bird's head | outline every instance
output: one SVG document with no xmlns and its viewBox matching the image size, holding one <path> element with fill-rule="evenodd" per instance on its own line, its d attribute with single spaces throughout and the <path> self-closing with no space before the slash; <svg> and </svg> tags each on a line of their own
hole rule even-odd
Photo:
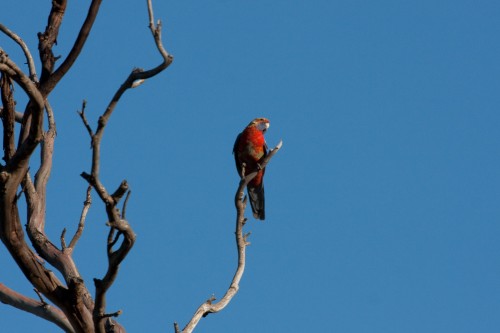
<svg viewBox="0 0 500 333">
<path fill-rule="evenodd" d="M 264 118 L 256 118 L 248 125 L 251 126 L 255 126 L 256 128 L 264 133 L 266 132 L 270 125 L 270 123 L 268 119 Z"/>
</svg>

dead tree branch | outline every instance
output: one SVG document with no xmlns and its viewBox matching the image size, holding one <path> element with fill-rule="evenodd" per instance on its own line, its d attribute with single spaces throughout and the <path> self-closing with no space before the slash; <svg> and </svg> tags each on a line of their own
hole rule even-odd
<svg viewBox="0 0 500 333">
<path fill-rule="evenodd" d="M 28 204 L 27 206 L 29 219 L 35 216 L 37 212 L 44 211 L 44 207 L 33 205 L 36 194 L 34 187 L 29 177 L 29 160 L 38 144 L 43 138 L 43 112 L 45 108 L 45 101 L 36 84 L 27 76 L 18 67 L 7 55 L 4 51 L 0 49 L 0 71 L 18 84 L 24 91 L 29 99 L 29 112 L 25 113 L 22 126 L 22 133 L 18 142 L 18 147 L 0 171 L 0 183 L 2 190 L 0 194 L 0 237 L 24 274 L 35 288 L 60 308 L 67 314 L 69 313 L 68 290 L 51 271 L 45 268 L 39 258 L 26 243 L 17 205 L 17 190 L 22 181 Z M 41 240 L 40 234 L 34 234 L 33 239 Z M 77 318 L 67 318 L 71 322 Z M 12 110 L 6 111 L 12 115 Z"/>
<path fill-rule="evenodd" d="M 44 52 L 47 58 L 44 63 L 44 68 L 50 76 L 44 77 L 43 73 L 44 80 L 40 79 L 42 84 L 40 88 L 41 92 L 46 96 L 52 91 L 57 84 L 72 66 L 78 57 L 89 35 L 99 11 L 102 0 L 93 0 L 89 7 L 87 15 L 71 50 L 65 59 L 56 71 L 52 73 L 56 59 L 53 55 L 51 50 L 54 42 L 57 38 L 58 32 L 66 7 L 66 0 L 54 0 L 52 9 L 47 28 L 44 34 L 39 34 L 40 44 L 41 47 L 40 52 Z"/>
<path fill-rule="evenodd" d="M 177 323 L 174 323 L 175 333 L 190 333 L 194 330 L 201 318 L 206 316 L 211 313 L 217 313 L 225 308 L 239 290 L 239 285 L 245 269 L 246 247 L 248 245 L 247 238 L 248 234 L 243 234 L 243 227 L 246 221 L 244 214 L 247 202 L 246 197 L 244 197 L 244 190 L 248 184 L 257 174 L 257 172 L 254 172 L 241 178 L 235 197 L 236 217 L 236 229 L 235 233 L 236 239 L 236 244 L 238 255 L 238 263 L 237 268 L 230 285 L 224 296 L 220 301 L 213 303 L 215 297 L 213 296 L 201 305 L 197 310 L 187 325 L 180 332 Z M 283 145 L 281 140 L 276 147 L 270 151 L 268 155 L 260 162 L 261 168 L 265 168 L 271 159 Z"/>
<path fill-rule="evenodd" d="M 94 279 L 96 291 L 93 319 L 96 332 L 104 333 L 108 317 L 105 312 L 106 304 L 106 294 L 116 279 L 119 267 L 135 243 L 135 233 L 118 208 L 118 203 L 128 190 L 128 185 L 126 181 L 122 182 L 114 193 L 110 194 L 102 183 L 100 177 L 101 144 L 104 130 L 121 97 L 128 89 L 136 87 L 145 80 L 156 75 L 168 67 L 173 59 L 164 48 L 161 41 L 161 26 L 152 24 L 153 18 L 152 2 L 148 0 L 147 3 L 151 29 L 157 48 L 163 59 L 162 63 L 153 69 L 146 71 L 139 69 L 134 69 L 112 98 L 105 111 L 99 118 L 95 133 L 91 130 L 84 113 L 85 103 L 79 114 L 91 138 L 92 154 L 91 173 L 82 172 L 81 176 L 92 186 L 105 206 L 110 228 L 107 247 L 108 263 L 108 270 L 102 279 Z M 118 236 L 123 236 L 120 246 L 114 251 L 113 247 L 118 240 Z M 117 231 L 116 238 L 113 237 Z"/>
<path fill-rule="evenodd" d="M 16 34 L 2 24 L 0 22 L 0 31 L 4 32 L 4 33 L 17 43 L 21 48 L 26 58 L 30 75 L 29 75 L 31 79 L 33 82 L 37 82 L 36 68 L 34 62 L 33 58 L 27 46 L 23 40 Z"/>
<path fill-rule="evenodd" d="M 51 306 L 43 301 L 40 294 L 41 301 L 37 301 L 31 298 L 25 296 L 15 291 L 0 283 L 0 302 L 10 305 L 19 309 L 33 314 L 54 323 L 67 333 L 73 333 L 75 332 L 64 313 L 55 307 Z"/>
<path fill-rule="evenodd" d="M 24 115 L 30 119 L 30 125 L 26 129 L 25 134 L 21 134 L 20 142 L 15 153 L 6 165 L 6 171 L 17 174 L 16 180 L 18 181 L 17 186 L 21 182 L 21 178 L 26 172 L 28 161 L 35 148 L 42 139 L 43 135 L 42 122 L 43 124 L 43 111 L 45 108 L 45 103 L 44 99 L 35 83 L 30 80 L 8 56 L 0 47 L 0 71 L 7 75 L 19 85 L 23 89 L 30 100 L 31 109 L 29 113 Z"/>
<path fill-rule="evenodd" d="M 24 91 L 29 99 L 21 121 L 21 129 L 17 150 L 12 149 L 12 138 L 8 139 L 7 160 L 6 164 L 0 171 L 0 183 L 2 190 L 0 194 L 0 237 L 25 275 L 40 294 L 48 298 L 66 314 L 66 318 L 77 332 L 88 332 L 93 331 L 92 313 L 94 305 L 71 256 L 71 251 L 65 251 L 64 237 L 62 234 L 62 244 L 63 250 L 59 250 L 46 236 L 44 231 L 45 223 L 46 187 L 52 166 L 53 144 L 56 133 L 53 112 L 46 98 L 49 93 L 71 66 L 72 62 L 62 70 L 58 76 L 52 77 L 52 73 L 57 57 L 53 55 L 52 49 L 56 42 L 66 7 L 66 0 L 54 0 L 45 32 L 39 34 L 39 51 L 42 68 L 40 84 L 37 84 L 31 55 L 23 41 L 5 27 L 1 30 L 22 46 L 28 61 L 30 77 L 26 76 L 1 48 L 0 51 L 0 69 L 2 76 L 15 81 Z M 38 254 L 34 253 L 26 243 L 17 206 L 17 189 L 22 182 L 27 205 L 27 234 Z M 41 141 L 41 162 L 33 183 L 28 172 L 30 159 L 35 149 Z M 4 93 L 2 116 L 3 124 L 12 127 L 15 112 L 9 103 L 9 96 Z M 66 282 L 66 287 L 58 280 L 52 272 L 43 266 L 42 259 L 60 271 Z M 44 109 L 47 113 L 48 131 L 43 132 Z M 92 24 L 83 23 L 88 33 Z M 12 88 L 4 83 L 3 87 L 12 92 Z M 95 16 L 97 12 L 94 5 L 91 16 Z M 81 50 L 83 43 L 76 47 Z M 69 52 L 71 57 L 75 52 Z M 101 2 L 95 0 L 93 4 Z"/>
<path fill-rule="evenodd" d="M 91 191 L 92 187 L 89 185 L 87 189 L 86 195 L 86 199 L 84 202 L 84 206 L 81 215 L 77 230 L 71 241 L 69 245 L 69 249 L 73 250 L 81 235 L 83 231 L 87 213 L 90 207 L 91 203 Z"/>
<path fill-rule="evenodd" d="M 94 134 L 91 127 L 90 126 L 86 117 L 85 113 L 86 103 L 86 102 L 85 99 L 82 103 L 82 109 L 81 111 L 77 111 L 78 114 L 82 120 L 91 138 Z"/>
</svg>

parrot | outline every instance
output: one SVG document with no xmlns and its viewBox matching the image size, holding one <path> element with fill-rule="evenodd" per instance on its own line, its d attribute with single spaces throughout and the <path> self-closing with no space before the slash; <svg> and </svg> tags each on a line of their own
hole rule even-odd
<svg viewBox="0 0 500 333">
<path fill-rule="evenodd" d="M 238 135 L 234 144 L 233 151 L 237 170 L 240 177 L 242 176 L 243 163 L 245 166 L 245 176 L 253 172 L 258 171 L 257 175 L 247 184 L 247 190 L 254 218 L 261 220 L 265 220 L 265 203 L 263 179 L 265 170 L 260 168 L 259 161 L 268 154 L 268 149 L 264 138 L 264 134 L 270 126 L 269 120 L 265 118 L 256 118 L 250 122 L 246 128 Z"/>
</svg>

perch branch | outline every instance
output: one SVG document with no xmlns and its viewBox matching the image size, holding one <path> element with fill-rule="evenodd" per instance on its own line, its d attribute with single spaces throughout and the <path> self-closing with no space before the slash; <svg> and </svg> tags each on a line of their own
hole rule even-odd
<svg viewBox="0 0 500 333">
<path fill-rule="evenodd" d="M 247 202 L 244 196 L 244 189 L 248 184 L 257 174 L 257 172 L 253 172 L 248 175 L 241 178 L 235 197 L 235 205 L 237 213 L 236 222 L 236 243 L 238 255 L 238 263 L 237 268 L 230 285 L 224 296 L 220 301 L 213 303 L 215 299 L 213 296 L 199 307 L 189 322 L 180 333 L 190 333 L 194 330 L 201 318 L 206 316 L 211 313 L 216 313 L 224 309 L 229 303 L 238 291 L 240 282 L 244 272 L 246 255 L 245 250 L 249 244 L 246 240 L 249 234 L 243 234 L 243 227 L 246 221 L 244 214 Z M 281 140 L 276 147 L 259 163 L 263 169 L 282 146 Z M 174 327 L 176 333 L 179 333 L 177 324 L 175 322 Z"/>
</svg>

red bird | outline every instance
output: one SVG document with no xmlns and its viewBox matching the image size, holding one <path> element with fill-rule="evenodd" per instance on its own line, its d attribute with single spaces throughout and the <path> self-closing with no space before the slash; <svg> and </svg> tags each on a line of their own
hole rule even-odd
<svg viewBox="0 0 500 333">
<path fill-rule="evenodd" d="M 264 138 L 264 134 L 269 127 L 270 123 L 268 119 L 264 118 L 256 118 L 240 133 L 236 139 L 233 149 L 237 171 L 241 177 L 243 164 L 245 164 L 245 175 L 258 171 L 256 177 L 252 179 L 247 186 L 247 189 L 253 214 L 256 219 L 265 220 L 265 204 L 263 180 L 265 169 L 260 169 L 259 161 L 267 155 L 267 146 Z"/>
</svg>

